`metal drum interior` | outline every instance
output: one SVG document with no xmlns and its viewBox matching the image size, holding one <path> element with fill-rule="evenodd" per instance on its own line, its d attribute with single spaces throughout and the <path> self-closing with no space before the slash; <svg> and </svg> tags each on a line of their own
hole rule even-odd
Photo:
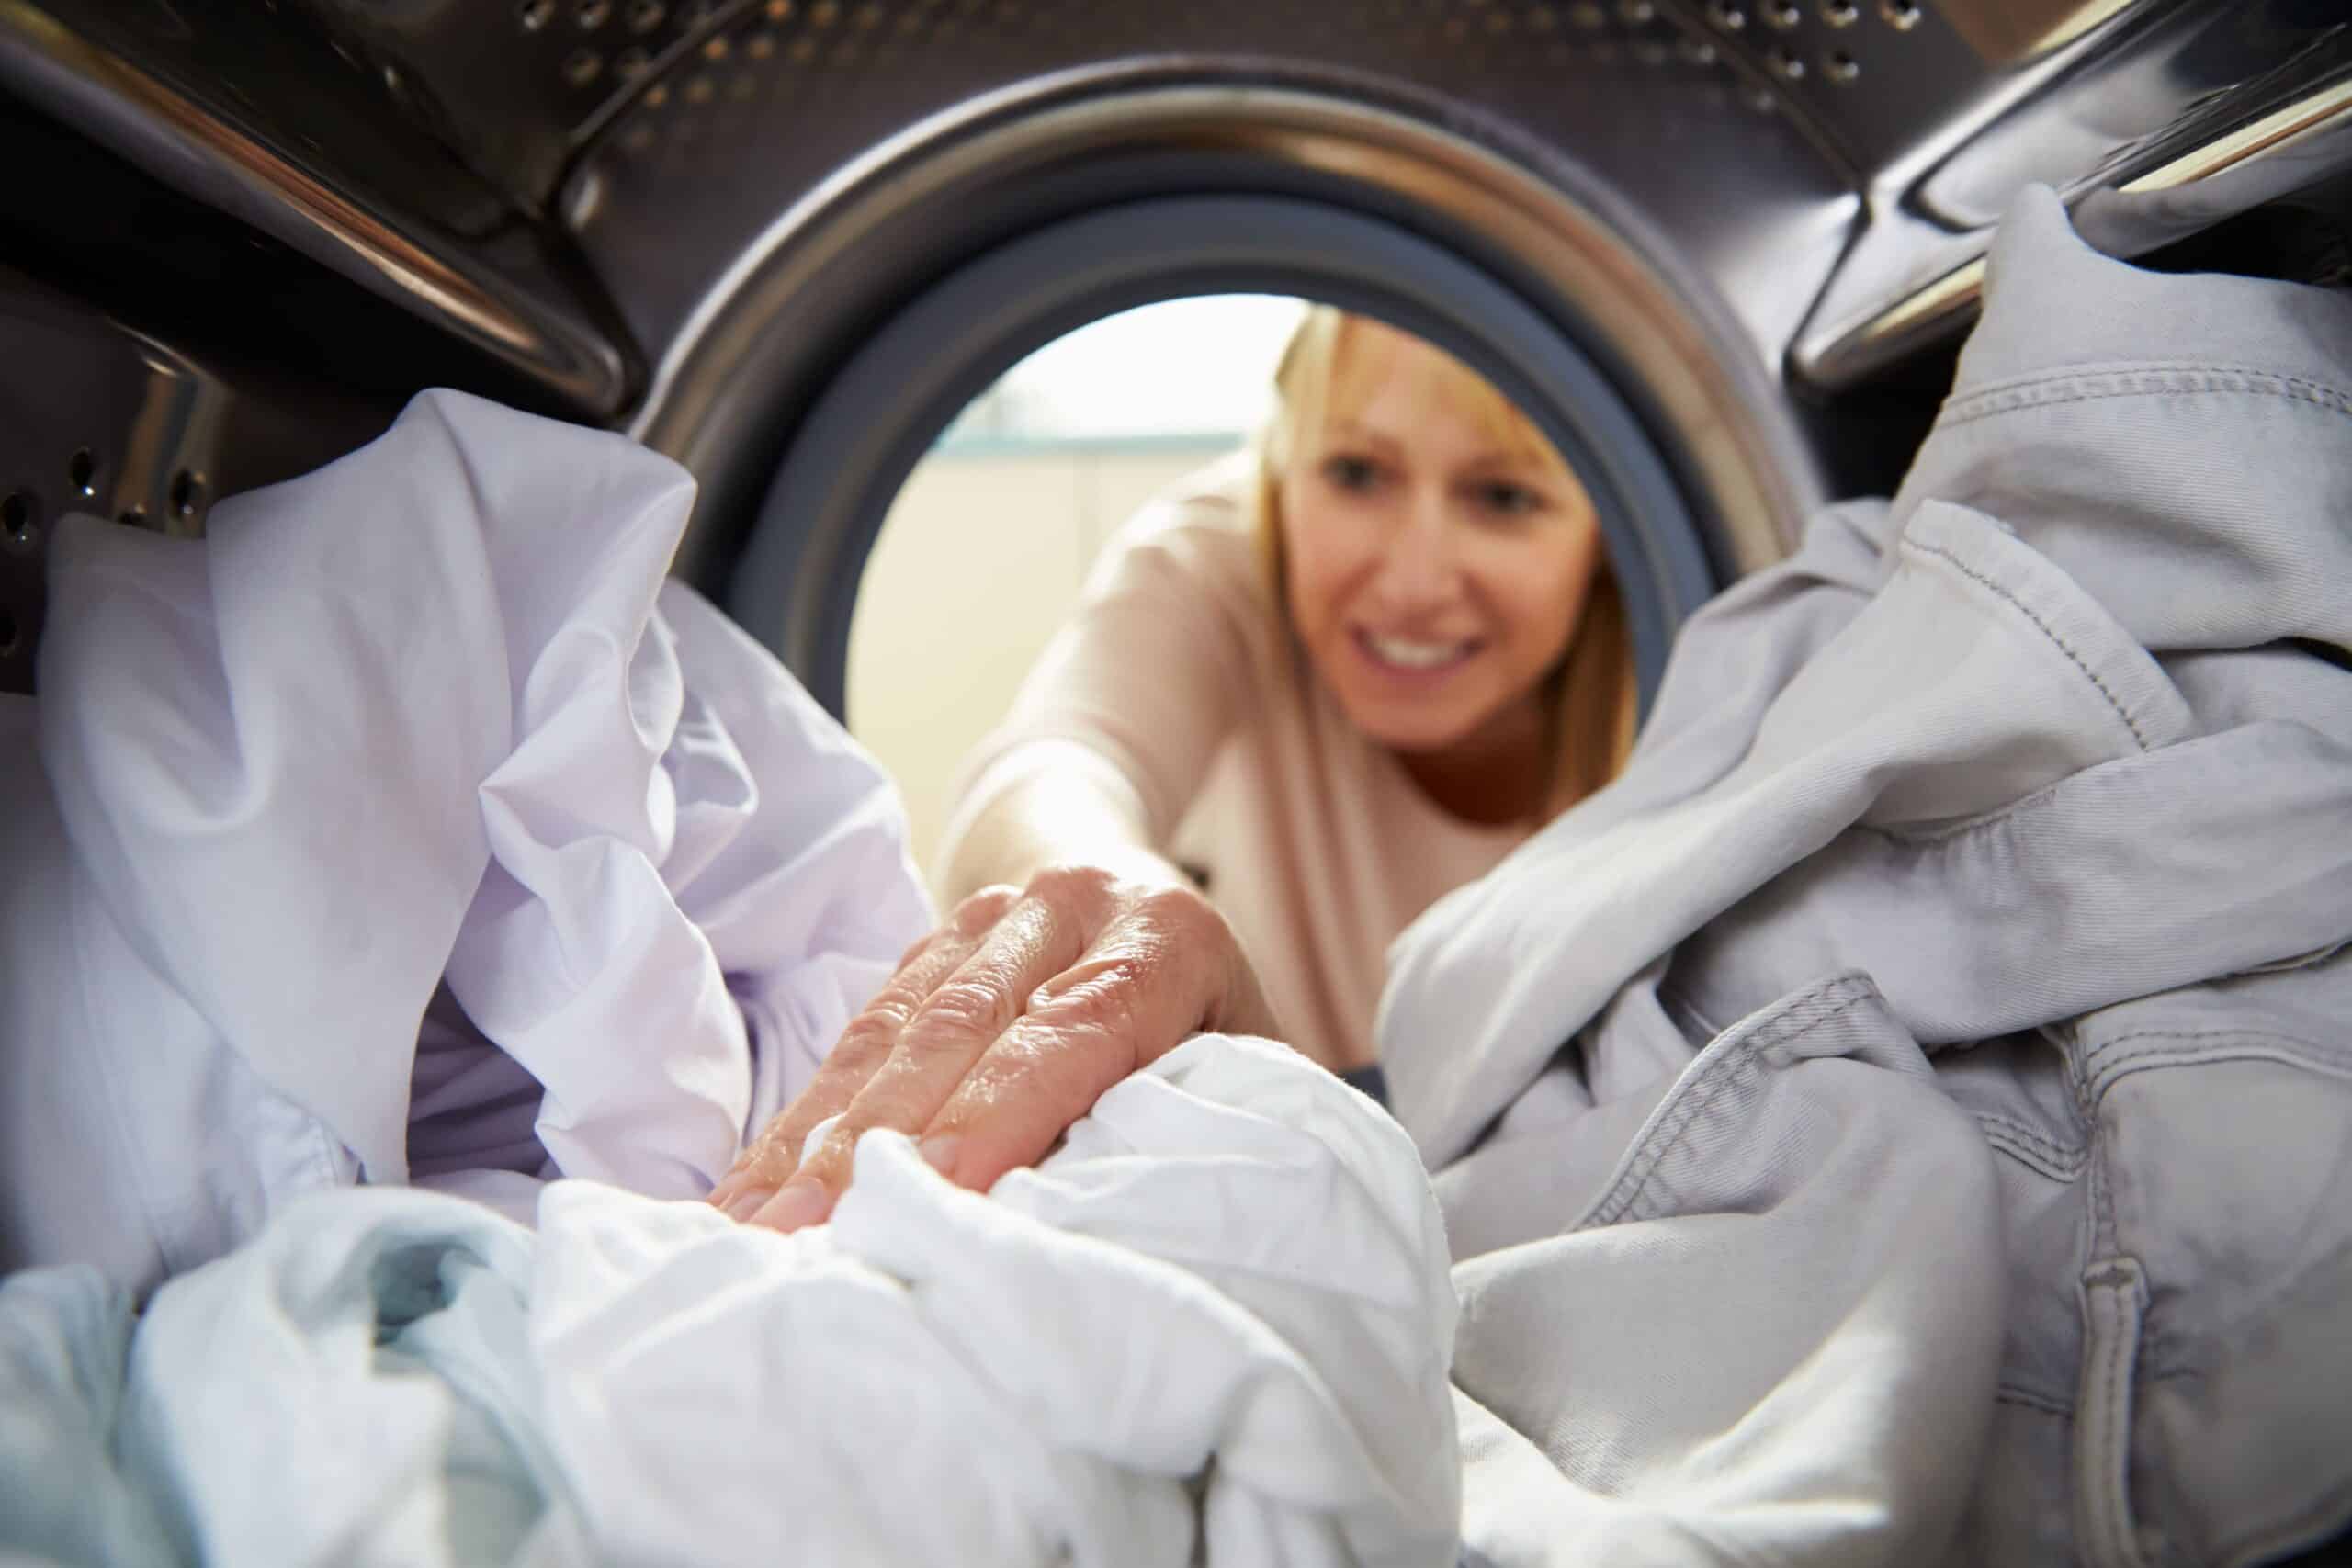
<svg viewBox="0 0 2352 1568">
<path fill-rule="evenodd" d="M 856 571 L 887 492 L 962 398 L 1043 338 L 1119 306 L 1213 288 L 1283 288 L 1360 305 L 1430 334 L 1537 405 L 1553 432 L 1630 463 L 1616 545 L 1654 560 L 1641 588 L 1651 656 L 1696 596 L 1785 549 L 1808 507 L 1892 480 L 1928 421 L 1973 304 L 1990 227 L 2020 185 L 2054 185 L 2097 244 L 2158 262 L 2311 278 L 2344 276 L 2352 203 L 2352 26 L 2332 0 L 497 0 L 471 3 L 0 0 L 0 113 L 22 173 L 0 197 L 0 680 L 32 685 L 44 520 L 69 507 L 191 534 L 217 497 L 300 470 L 366 439 L 413 389 L 442 383 L 629 432 L 689 466 L 703 493 L 675 570 L 718 596 L 833 703 Z M 1357 238 L 1376 233 L 1435 270 L 1371 266 Z"/>
</svg>

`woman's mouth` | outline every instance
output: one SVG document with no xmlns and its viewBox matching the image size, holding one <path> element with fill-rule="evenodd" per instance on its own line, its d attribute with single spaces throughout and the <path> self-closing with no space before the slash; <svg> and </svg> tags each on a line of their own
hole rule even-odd
<svg viewBox="0 0 2352 1568">
<path fill-rule="evenodd" d="M 1475 656 L 1484 645 L 1479 639 L 1418 639 L 1382 635 L 1359 626 L 1353 630 L 1355 643 L 1367 660 L 1389 675 L 1411 679 L 1429 679 L 1445 674 Z"/>
</svg>

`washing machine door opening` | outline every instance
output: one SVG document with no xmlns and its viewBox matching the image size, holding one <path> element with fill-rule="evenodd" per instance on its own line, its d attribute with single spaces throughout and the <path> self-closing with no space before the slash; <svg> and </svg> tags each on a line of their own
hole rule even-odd
<svg viewBox="0 0 2352 1568">
<path fill-rule="evenodd" d="M 781 655 L 828 708 L 842 713 L 858 582 L 885 518 L 911 471 L 968 403 L 1034 351 L 1096 320 L 1162 300 L 1227 294 L 1291 295 L 1379 320 L 1432 344 L 1476 371 L 1523 411 L 1587 487 L 1621 591 L 1642 699 L 1654 692 L 1675 628 L 1727 575 L 1712 521 L 1680 479 L 1673 456 L 1568 328 L 1464 257 L 1393 221 L 1294 197 L 1215 196 L 1138 200 L 1050 224 L 979 256 L 923 292 L 865 343 L 824 389 L 792 437 L 723 593 L 731 615 Z"/>
</svg>

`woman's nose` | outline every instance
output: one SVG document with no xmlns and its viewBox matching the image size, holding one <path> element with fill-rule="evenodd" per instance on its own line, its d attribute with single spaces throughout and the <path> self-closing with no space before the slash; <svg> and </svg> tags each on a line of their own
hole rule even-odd
<svg viewBox="0 0 2352 1568">
<path fill-rule="evenodd" d="M 1385 539 L 1377 582 L 1382 595 L 1396 609 L 1416 609 L 1441 603 L 1451 596 L 1457 570 L 1452 536 L 1442 494 L 1415 494 L 1399 524 Z"/>
</svg>

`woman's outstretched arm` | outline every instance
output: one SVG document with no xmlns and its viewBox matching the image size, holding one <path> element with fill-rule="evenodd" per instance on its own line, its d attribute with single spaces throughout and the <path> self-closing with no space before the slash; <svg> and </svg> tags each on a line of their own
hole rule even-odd
<svg viewBox="0 0 2352 1568">
<path fill-rule="evenodd" d="M 786 1230 L 824 1218 L 848 1181 L 854 1141 L 866 1129 L 888 1126 L 919 1137 L 933 1162 L 962 1185 L 983 1189 L 1009 1168 L 1038 1159 L 1109 1085 L 1204 1029 L 1276 1036 L 1277 1025 L 1231 928 L 1169 860 L 1162 847 L 1237 715 L 1250 703 L 1253 650 L 1268 630 L 1246 540 L 1224 519 L 1185 517 L 1139 517 L 1028 678 L 1007 725 L 981 749 L 947 830 L 938 882 L 955 908 L 949 920 L 909 953 L 896 976 L 851 1024 L 809 1088 L 768 1126 L 711 1197 L 733 1214 Z M 810 1133 L 835 1117 L 831 1132 L 811 1146 Z"/>
</svg>

